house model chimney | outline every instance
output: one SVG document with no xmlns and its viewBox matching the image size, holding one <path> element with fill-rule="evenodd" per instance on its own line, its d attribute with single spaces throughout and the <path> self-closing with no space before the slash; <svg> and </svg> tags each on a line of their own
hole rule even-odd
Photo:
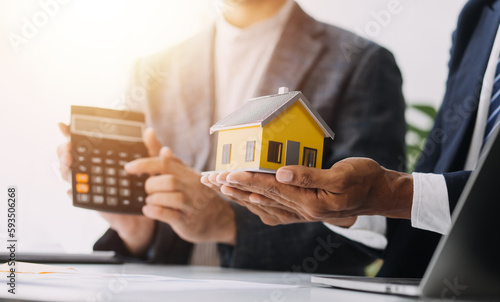
<svg viewBox="0 0 500 302">
<path fill-rule="evenodd" d="M 289 88 L 287 87 L 280 87 L 278 93 L 279 94 L 284 94 L 289 92 Z"/>
</svg>

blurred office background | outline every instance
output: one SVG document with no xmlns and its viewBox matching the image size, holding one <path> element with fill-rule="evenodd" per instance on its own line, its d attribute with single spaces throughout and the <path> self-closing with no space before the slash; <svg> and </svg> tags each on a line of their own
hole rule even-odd
<svg viewBox="0 0 500 302">
<path fill-rule="evenodd" d="M 219 12 L 220 0 L 192 0 L 186 1 L 164 0 L 0 0 L 0 197 L 0 238 L 4 238 L 6 231 L 6 186 L 17 185 L 19 192 L 19 226 L 20 250 L 40 251 L 89 252 L 93 243 L 108 226 L 95 212 L 71 207 L 71 201 L 65 192 L 70 187 L 58 175 L 56 146 L 64 140 L 57 127 L 58 121 L 69 122 L 70 104 L 110 107 L 122 98 L 131 66 L 136 58 L 150 54 L 186 39 L 212 20 Z M 297 0 L 304 9 L 317 19 L 343 27 L 379 43 L 393 52 L 402 71 L 404 80 L 404 92 L 408 103 L 425 103 L 438 107 L 444 92 L 452 31 L 465 0 Z M 16 40 L 27 22 L 39 24 L 24 41 Z M 410 113 L 409 120 L 429 126 L 430 122 Z M 50 14 L 44 13 L 43 3 L 52 3 Z M 21 43 L 16 45 L 12 39 Z"/>
</svg>

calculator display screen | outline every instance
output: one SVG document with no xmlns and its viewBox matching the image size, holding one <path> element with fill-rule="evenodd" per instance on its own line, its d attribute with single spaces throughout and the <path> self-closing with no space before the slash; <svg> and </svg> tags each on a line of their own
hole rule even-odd
<svg viewBox="0 0 500 302">
<path fill-rule="evenodd" d="M 106 118 L 94 119 L 90 119 L 79 117 L 74 119 L 74 126 L 76 131 L 97 132 L 106 134 L 111 135 L 126 136 L 130 137 L 141 138 L 143 130 L 141 126 L 127 123 L 124 121 L 115 122 L 114 120 Z"/>
</svg>

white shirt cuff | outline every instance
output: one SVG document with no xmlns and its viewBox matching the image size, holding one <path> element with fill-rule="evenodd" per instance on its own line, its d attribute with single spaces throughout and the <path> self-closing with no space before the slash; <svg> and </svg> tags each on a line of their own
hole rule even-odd
<svg viewBox="0 0 500 302">
<path fill-rule="evenodd" d="M 446 182 L 443 175 L 436 174 L 412 173 L 414 186 L 412 210 L 411 211 L 411 223 L 413 227 L 443 234 L 447 234 L 451 227 L 451 217 Z"/>
<path fill-rule="evenodd" d="M 323 224 L 336 233 L 349 239 L 363 244 L 371 248 L 383 250 L 387 245 L 387 240 L 385 236 L 386 230 L 386 221 L 385 217 L 379 216 L 358 216 L 356 221 L 350 228 L 345 228 L 326 223 Z"/>
</svg>

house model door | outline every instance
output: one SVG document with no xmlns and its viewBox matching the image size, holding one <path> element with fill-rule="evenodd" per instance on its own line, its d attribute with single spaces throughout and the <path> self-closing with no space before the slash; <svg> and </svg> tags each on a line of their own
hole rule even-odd
<svg viewBox="0 0 500 302">
<path fill-rule="evenodd" d="M 287 140 L 286 145 L 285 165 L 298 165 L 299 163 L 300 148 L 300 144 L 299 142 Z"/>
</svg>

